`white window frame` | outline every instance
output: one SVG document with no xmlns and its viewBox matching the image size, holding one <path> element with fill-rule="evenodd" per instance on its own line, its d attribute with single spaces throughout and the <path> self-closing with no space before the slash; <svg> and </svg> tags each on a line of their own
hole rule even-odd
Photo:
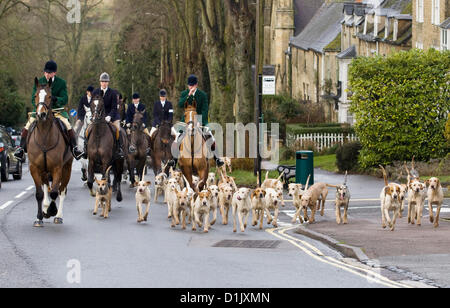
<svg viewBox="0 0 450 308">
<path fill-rule="evenodd" d="M 450 35 L 450 29 L 441 29 L 441 48 L 440 46 L 441 51 L 449 50 L 449 43 L 448 39 Z"/>
<path fill-rule="evenodd" d="M 416 48 L 419 49 L 423 50 L 424 49 L 423 45 L 424 44 L 420 42 L 416 42 Z"/>
<path fill-rule="evenodd" d="M 422 23 L 424 22 L 424 0 L 416 0 L 416 21 Z"/>
<path fill-rule="evenodd" d="M 374 17 L 374 30 L 373 35 L 375 38 L 378 34 L 378 28 L 379 16 L 375 14 Z"/>
<path fill-rule="evenodd" d="M 431 23 L 435 25 L 440 25 L 440 0 L 432 0 L 432 6 L 431 11 L 432 9 L 431 16 Z"/>
</svg>

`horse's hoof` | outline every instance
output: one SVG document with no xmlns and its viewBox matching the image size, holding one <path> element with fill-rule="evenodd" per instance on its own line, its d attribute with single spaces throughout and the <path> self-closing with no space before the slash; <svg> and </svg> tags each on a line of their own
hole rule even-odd
<svg viewBox="0 0 450 308">
<path fill-rule="evenodd" d="M 46 219 L 52 218 L 51 217 L 49 214 L 45 213 L 43 213 L 43 217 Z"/>
<path fill-rule="evenodd" d="M 44 227 L 44 222 L 40 220 L 41 221 L 35 221 L 34 223 L 34 227 L 35 227 L 39 228 Z"/>
<path fill-rule="evenodd" d="M 47 211 L 47 215 L 50 215 L 48 216 L 53 217 L 57 215 L 58 211 L 56 204 L 54 201 L 52 201 Z"/>
<path fill-rule="evenodd" d="M 55 218 L 54 220 L 54 224 L 61 225 L 63 224 L 63 219 L 61 218 Z"/>
<path fill-rule="evenodd" d="M 122 195 L 118 195 L 116 199 L 118 203 L 119 202 L 122 202 L 123 200 Z"/>
</svg>

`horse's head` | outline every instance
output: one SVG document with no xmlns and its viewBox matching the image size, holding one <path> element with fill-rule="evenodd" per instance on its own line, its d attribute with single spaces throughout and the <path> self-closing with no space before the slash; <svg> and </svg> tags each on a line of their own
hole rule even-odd
<svg viewBox="0 0 450 308">
<path fill-rule="evenodd" d="M 191 130 L 195 125 L 199 122 L 196 119 L 198 115 L 197 112 L 197 104 L 195 100 L 195 98 L 192 104 L 185 103 L 185 122 Z"/>
<path fill-rule="evenodd" d="M 95 121 L 103 120 L 105 117 L 105 109 L 103 97 L 103 92 L 102 90 L 100 94 L 95 94 L 92 98 L 91 103 L 91 107 L 92 119 Z"/>
<path fill-rule="evenodd" d="M 35 84 L 36 90 L 35 99 L 35 103 L 37 107 L 36 110 L 36 116 L 38 121 L 45 121 L 51 113 L 52 96 L 51 92 L 52 80 L 50 79 L 48 83 L 43 85 L 39 84 L 39 80 L 35 77 Z"/>
<path fill-rule="evenodd" d="M 132 131 L 138 131 L 143 130 L 143 129 L 145 110 L 141 111 L 137 111 L 134 116 L 133 118 L 133 122 L 131 128 Z"/>
</svg>

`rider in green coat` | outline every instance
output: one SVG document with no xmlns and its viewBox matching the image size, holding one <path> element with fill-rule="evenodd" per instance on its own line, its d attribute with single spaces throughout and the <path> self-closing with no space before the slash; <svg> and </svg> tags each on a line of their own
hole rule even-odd
<svg viewBox="0 0 450 308">
<path fill-rule="evenodd" d="M 44 71 L 44 77 L 39 79 L 39 85 L 47 84 L 51 79 L 52 83 L 51 87 L 52 93 L 52 110 L 63 108 L 67 105 L 68 101 L 67 86 L 66 81 L 56 75 L 57 71 L 57 64 L 53 61 L 49 61 L 45 64 Z M 65 126 L 68 132 L 70 145 L 73 155 L 77 160 L 81 158 L 82 152 L 77 149 L 77 139 L 69 121 L 69 114 L 64 110 L 54 112 L 54 116 L 60 120 Z M 28 131 L 32 123 L 36 121 L 36 108 L 35 97 L 37 89 L 35 84 L 34 86 L 31 98 L 31 102 L 34 108 L 34 112 L 29 119 L 25 127 L 22 131 L 21 138 L 21 144 L 14 154 L 19 160 L 24 161 L 24 155 L 27 141 Z"/>
<path fill-rule="evenodd" d="M 198 115 L 201 116 L 201 125 L 205 128 L 202 130 L 204 139 L 208 140 L 212 138 L 211 150 L 214 155 L 217 167 L 221 167 L 225 164 L 221 159 L 217 157 L 216 152 L 216 145 L 214 137 L 211 132 L 207 126 L 209 122 L 208 121 L 209 104 L 207 94 L 199 89 L 198 88 L 198 79 L 195 75 L 191 75 L 188 79 L 188 90 L 186 90 L 181 93 L 180 99 L 178 104 L 179 108 L 184 109 L 186 101 L 191 106 L 195 100 L 197 106 L 196 109 Z M 183 132 L 178 132 L 175 142 L 179 145 L 182 139 Z M 176 158 L 170 162 L 169 166 L 175 166 L 177 162 Z M 184 114 L 181 121 L 185 123 Z"/>
</svg>

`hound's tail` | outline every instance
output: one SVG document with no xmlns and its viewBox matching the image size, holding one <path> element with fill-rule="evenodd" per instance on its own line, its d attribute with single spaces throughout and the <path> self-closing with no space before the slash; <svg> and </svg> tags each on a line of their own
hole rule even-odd
<svg viewBox="0 0 450 308">
<path fill-rule="evenodd" d="M 387 174 L 385 168 L 381 165 L 379 165 L 382 170 L 385 183 L 385 186 L 388 186 L 389 185 L 387 177 Z"/>
</svg>

